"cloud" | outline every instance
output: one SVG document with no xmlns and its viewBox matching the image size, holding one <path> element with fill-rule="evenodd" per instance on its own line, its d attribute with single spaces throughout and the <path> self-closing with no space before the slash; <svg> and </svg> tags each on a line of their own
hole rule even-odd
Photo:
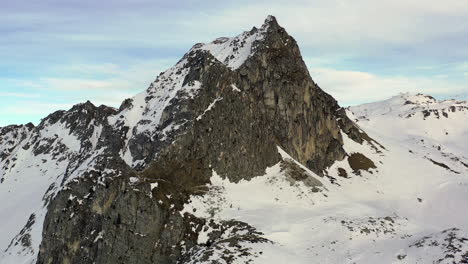
<svg viewBox="0 0 468 264">
<path fill-rule="evenodd" d="M 89 100 L 96 105 L 104 104 L 109 106 L 118 107 L 124 99 L 131 97 L 146 89 L 159 73 L 169 67 L 175 60 L 161 60 L 134 62 L 130 65 L 120 65 L 108 63 L 98 64 L 78 64 L 66 65 L 52 70 L 57 75 L 27 79 L 0 78 L 0 82 L 6 91 L 0 91 L 0 98 L 2 102 L 0 106 L 0 126 L 12 123 L 21 123 L 32 122 L 37 124 L 40 119 L 57 110 L 66 110 L 75 104 Z M 6 100 L 7 96 L 15 100 Z M 19 90 L 25 92 L 13 92 Z"/>
<path fill-rule="evenodd" d="M 414 77 L 396 76 L 381 76 L 366 72 L 339 70 L 328 68 L 315 68 L 311 70 L 311 75 L 321 88 L 333 96 L 344 106 L 357 104 L 385 99 L 402 92 L 424 93 L 435 96 L 446 97 L 466 93 L 468 87 L 463 84 L 450 82 L 443 78 Z"/>
<path fill-rule="evenodd" d="M 52 91 L 60 93 L 70 91 L 81 91 L 89 93 L 98 93 L 103 92 L 107 94 L 110 91 L 116 92 L 141 91 L 147 88 L 150 83 L 155 79 L 159 72 L 163 71 L 175 64 L 176 60 L 163 59 L 155 61 L 135 62 L 129 66 L 125 67 L 119 65 L 110 63 L 98 64 L 74 64 L 54 67 L 53 72 L 57 72 L 56 76 L 40 77 L 34 80 L 10 79 L 4 79 L 2 80 L 16 86 L 27 87 L 38 92 Z"/>
<path fill-rule="evenodd" d="M 66 1 L 54 0 L 33 1 L 19 0 L 5 2 L 0 10 L 0 57 L 0 83 L 3 94 L 28 96 L 40 93 L 40 100 L 53 106 L 50 110 L 60 106 L 57 102 L 68 105 L 88 100 L 118 106 L 123 99 L 144 90 L 157 74 L 171 66 L 195 43 L 210 41 L 220 36 L 232 36 L 261 24 L 268 14 L 276 15 L 280 24 L 297 40 L 304 56 L 314 58 L 314 64 L 310 63 L 312 76 L 327 91 L 338 98 L 342 104 L 351 104 L 385 98 L 401 91 L 419 91 L 437 95 L 462 93 L 467 94 L 465 85 L 468 75 L 468 66 L 454 67 L 468 61 L 468 6 L 465 1 L 455 0 L 438 1 L 434 0 L 350 0 L 292 0 L 286 5 L 280 0 L 194 1 L 114 0 L 111 5 L 105 1 L 77 0 Z M 5 105 L 13 104 L 6 99 L 0 101 Z M 9 114 L 2 110 L 0 120 Z M 29 107 L 24 101 L 20 107 Z"/>
<path fill-rule="evenodd" d="M 17 104 L 3 107 L 2 111 L 7 111 L 16 115 L 40 115 L 45 118 L 47 115 L 52 113 L 58 110 L 66 110 L 72 107 L 73 105 L 69 103 L 53 103 L 41 101 L 21 101 Z M 29 107 L 25 107 L 26 104 Z"/>
<path fill-rule="evenodd" d="M 77 90 L 75 91 L 84 90 L 101 90 L 118 89 L 123 86 L 128 86 L 128 83 L 118 83 L 114 80 L 108 81 L 95 80 L 79 79 L 63 78 L 65 79 L 55 78 L 44 78 L 40 80 L 43 81 L 45 86 L 51 89 L 58 90 Z"/>
<path fill-rule="evenodd" d="M 45 8 L 35 10 L 24 8 L 25 4 L 18 4 L 20 12 L 15 13 L 7 9 L 0 20 L 9 25 L 19 25 L 26 30 L 16 30 L 14 34 L 22 38 L 27 38 L 32 33 L 41 33 L 44 28 L 47 34 L 36 34 L 39 39 L 45 41 L 50 39 L 59 43 L 91 43 L 95 47 L 103 45 L 114 49 L 122 45 L 145 46 L 190 45 L 194 42 L 207 41 L 221 34 L 237 33 L 243 29 L 248 30 L 254 25 L 259 25 L 268 14 L 277 15 L 280 23 L 301 40 L 301 45 L 325 49 L 360 49 L 383 44 L 394 45 L 421 44 L 428 40 L 467 32 L 468 5 L 463 1 L 455 0 L 440 1 L 430 0 L 414 0 L 410 2 L 403 0 L 388 0 L 380 1 L 366 0 L 344 1 L 340 0 L 290 1 L 285 6 L 283 1 L 249 1 L 241 0 L 236 3 L 227 3 L 215 5 L 215 1 L 206 1 L 195 6 L 188 1 L 182 1 L 179 5 L 190 5 L 195 9 L 182 9 L 176 5 L 167 7 L 158 1 L 145 0 L 135 4 L 121 2 L 103 5 L 98 2 L 80 6 L 75 0 L 76 9 L 66 8 L 55 1 L 46 1 Z M 84 13 L 90 14 L 85 18 Z"/>
<path fill-rule="evenodd" d="M 468 62 L 467 62 L 460 64 L 457 68 L 460 72 L 464 72 L 462 73 L 466 76 L 468 76 Z"/>
<path fill-rule="evenodd" d="M 412 44 L 419 43 L 446 35 L 467 32 L 467 24 L 468 6 L 465 2 L 456 0 L 440 1 L 414 0 L 410 2 L 403 0 L 384 1 L 362 0 L 351 1 L 333 0 L 320 0 L 318 1 L 293 1 L 285 5 L 280 1 L 261 1 L 254 4 L 239 5 L 239 7 L 230 9 L 215 13 L 211 13 L 201 23 L 221 28 L 234 28 L 249 23 L 260 20 L 269 13 L 276 15 L 280 23 L 301 40 L 305 45 L 318 46 L 325 48 L 331 44 L 333 48 L 340 46 L 347 46 L 354 49 L 378 44 Z M 193 29 L 200 26 L 200 22 L 192 24 Z"/>
<path fill-rule="evenodd" d="M 46 102 L 48 101 L 34 99 L 34 100 L 15 101 L 14 103 L 9 104 L 5 104 L 0 105 L 0 126 L 6 126 L 12 124 L 24 124 L 30 122 L 32 122 L 37 125 L 41 119 L 54 112 L 58 110 L 63 110 L 68 109 L 73 105 L 69 103 L 60 103 Z"/>
<path fill-rule="evenodd" d="M 4 92 L 0 92 L 0 97 L 11 97 L 28 98 L 37 98 L 41 96 L 38 94 L 34 94 L 20 93 Z"/>
</svg>

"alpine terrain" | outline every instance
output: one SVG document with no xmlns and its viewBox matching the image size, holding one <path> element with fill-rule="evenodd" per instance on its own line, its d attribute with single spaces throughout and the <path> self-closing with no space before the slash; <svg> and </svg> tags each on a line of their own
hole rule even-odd
<svg viewBox="0 0 468 264">
<path fill-rule="evenodd" d="M 385 101 L 343 108 L 311 79 L 296 41 L 269 15 L 262 26 L 230 38 L 219 38 L 207 44 L 196 44 L 171 68 L 161 73 L 145 91 L 123 102 L 118 109 L 88 102 L 48 115 L 39 124 L 13 125 L 0 128 L 0 264 L 112 263 L 205 264 L 264 263 L 468 263 L 468 105 L 466 101 L 440 101 L 423 94 L 401 94 Z"/>
</svg>

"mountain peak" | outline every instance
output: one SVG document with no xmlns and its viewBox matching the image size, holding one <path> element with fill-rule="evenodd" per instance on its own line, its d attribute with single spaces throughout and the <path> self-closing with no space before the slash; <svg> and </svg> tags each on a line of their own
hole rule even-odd
<svg viewBox="0 0 468 264">
<path fill-rule="evenodd" d="M 265 20 L 265 23 L 270 23 L 272 22 L 277 23 L 276 17 L 272 15 L 268 15 Z"/>
<path fill-rule="evenodd" d="M 209 43 L 199 43 L 193 46 L 189 53 L 192 51 L 202 50 L 207 51 L 219 61 L 234 70 L 235 70 L 241 67 L 247 59 L 255 53 L 259 44 L 265 40 L 269 34 L 277 32 L 281 27 L 274 16 L 270 15 L 269 14 L 260 28 L 253 27 L 251 31 L 246 31 L 234 37 L 220 37 Z"/>
<path fill-rule="evenodd" d="M 276 17 L 272 15 L 268 15 L 264 21 L 264 25 L 263 23 L 262 28 L 273 28 L 280 27 L 280 26 L 277 21 Z"/>
</svg>

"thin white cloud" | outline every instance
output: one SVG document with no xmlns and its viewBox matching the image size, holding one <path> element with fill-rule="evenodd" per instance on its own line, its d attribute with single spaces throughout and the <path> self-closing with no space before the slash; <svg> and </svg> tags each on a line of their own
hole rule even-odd
<svg viewBox="0 0 468 264">
<path fill-rule="evenodd" d="M 8 92 L 0 92 L 0 96 L 3 97 L 10 97 L 27 98 L 37 98 L 41 96 L 38 94 L 19 93 Z"/>
<path fill-rule="evenodd" d="M 337 47 L 353 49 L 366 48 L 379 44 L 415 44 L 443 37 L 449 34 L 462 34 L 467 32 L 468 22 L 465 18 L 468 14 L 468 6 L 464 0 L 448 0 L 444 1 L 428 0 L 384 0 L 380 1 L 370 0 L 345 1 L 341 0 L 291 1 L 286 6 L 282 0 L 248 2 L 240 1 L 236 7 L 227 3 L 223 8 L 212 8 L 206 7 L 202 10 L 192 10 L 170 9 L 164 14 L 150 15 L 152 3 L 148 3 L 148 10 L 123 9 L 117 10 L 96 25 L 97 17 L 84 21 L 80 13 L 57 13 L 52 20 L 46 10 L 41 14 L 33 13 L 4 18 L 0 18 L 0 22 L 29 25 L 28 21 L 41 21 L 50 30 L 35 36 L 45 42 L 52 40 L 58 43 L 64 42 L 89 43 L 96 47 L 103 43 L 107 45 L 112 42 L 115 47 L 124 45 L 129 46 L 136 44 L 145 46 L 170 45 L 189 45 L 193 42 L 207 41 L 222 34 L 232 33 L 250 29 L 254 25 L 258 26 L 268 14 L 276 15 L 283 26 L 300 39 L 303 46 L 338 49 Z M 15 32 L 21 39 L 30 39 L 29 32 Z M 158 29 L 157 34 L 151 34 L 148 29 Z"/>
<path fill-rule="evenodd" d="M 381 0 L 364 0 L 346 1 L 342 0 L 290 1 L 285 6 L 284 1 L 274 0 L 249 2 L 241 0 L 235 4 L 222 4 L 212 8 L 209 2 L 200 3 L 200 8 L 196 10 L 174 8 L 160 13 L 150 8 L 137 9 L 129 8 L 114 10 L 112 4 L 99 16 L 88 15 L 84 20 L 81 12 L 69 12 L 65 9 L 55 13 L 52 7 L 39 10 L 28 9 L 30 13 L 1 12 L 0 21 L 4 25 L 12 25 L 12 29 L 0 41 L 0 55 L 15 55 L 11 61 L 41 61 L 34 56 L 66 58 L 56 64 L 53 69 L 43 73 L 41 78 L 14 81 L 15 86 L 27 88 L 41 94 L 44 99 L 52 102 L 63 98 L 64 105 L 51 104 L 45 113 L 86 100 L 116 106 L 125 98 L 144 90 L 157 74 L 175 63 L 179 58 L 167 59 L 166 51 L 173 55 L 175 51 L 186 50 L 196 42 L 206 42 L 223 35 L 230 36 L 260 25 L 268 14 L 276 15 L 279 22 L 298 41 L 303 53 L 322 56 L 311 71 L 313 77 L 325 91 L 329 92 L 343 104 L 349 104 L 382 99 L 400 92 L 423 92 L 435 95 L 467 92 L 467 88 L 450 80 L 451 75 L 444 72 L 432 77 L 412 77 L 413 70 L 434 70 L 447 62 L 434 60 L 436 67 L 425 64 L 425 60 L 396 59 L 395 64 L 412 67 L 405 76 L 391 73 L 387 76 L 375 74 L 366 64 L 356 63 L 356 71 L 336 70 L 350 59 L 393 60 L 392 53 L 396 50 L 417 50 L 426 48 L 430 57 L 439 53 L 463 61 L 463 57 L 453 56 L 459 53 L 468 55 L 468 50 L 462 41 L 457 41 L 456 35 L 461 39 L 468 34 L 468 6 L 464 0 Z M 135 62 L 128 51 L 147 55 L 151 58 L 162 57 L 166 59 L 157 61 Z M 460 67 L 457 74 L 468 76 L 468 66 Z M 33 108 L 26 102 L 14 109 L 25 112 L 24 108 Z M 102 57 L 96 58 L 95 53 L 103 52 L 110 57 L 107 61 Z M 80 64 L 67 59 L 75 52 Z M 451 47 L 452 43 L 460 43 L 459 47 L 447 50 L 439 47 Z M 99 61 L 95 64 L 86 64 L 87 61 Z M 107 62 L 118 60 L 121 64 Z M 386 69 L 388 73 L 395 69 Z"/>
<path fill-rule="evenodd" d="M 77 91 L 84 90 L 101 90 L 118 89 L 122 87 L 127 87 L 129 83 L 119 83 L 115 80 L 93 80 L 87 79 L 65 78 L 42 78 L 41 80 L 44 84 L 45 87 L 56 90 L 73 90 Z"/>
<path fill-rule="evenodd" d="M 415 93 L 419 92 L 429 94 L 435 96 L 447 96 L 459 94 L 466 92 L 468 87 L 462 84 L 449 82 L 444 78 L 413 77 L 397 76 L 381 76 L 367 72 L 339 70 L 328 68 L 315 68 L 311 70 L 311 74 L 320 87 L 333 96 L 343 105 L 351 105 L 380 100 L 390 97 L 402 92 L 411 92 Z"/>
<path fill-rule="evenodd" d="M 41 101 L 25 101 L 23 102 L 18 102 L 13 105 L 2 107 L 2 111 L 10 112 L 17 116 L 22 115 L 41 115 L 44 117 L 58 110 L 66 110 L 72 107 L 73 104 L 67 103 L 53 103 Z"/>
<path fill-rule="evenodd" d="M 457 67 L 457 69 L 465 73 L 465 74 L 468 73 L 468 62 L 466 62 L 459 64 Z"/>
<path fill-rule="evenodd" d="M 149 85 L 156 77 L 159 72 L 164 70 L 177 61 L 159 60 L 157 61 L 136 62 L 128 66 L 124 67 L 119 65 L 107 63 L 101 64 L 75 64 L 62 67 L 56 71 L 62 75 L 78 77 L 45 77 L 34 80 L 8 79 L 0 79 L 7 84 L 11 84 L 34 92 L 28 93 L 0 92 L 0 97 L 16 97 L 16 101 L 12 102 L 5 100 L 0 107 L 0 125 L 8 125 L 13 115 L 17 120 L 32 121 L 37 123 L 39 118 L 42 118 L 55 111 L 60 110 L 67 110 L 75 104 L 83 102 L 87 100 L 98 106 L 102 104 L 114 107 L 118 107 L 124 99 L 131 97 L 146 89 Z"/>
<path fill-rule="evenodd" d="M 9 79 L 8 81 L 18 86 L 25 87 L 42 92 L 51 91 L 59 92 L 78 91 L 104 92 L 107 94 L 110 90 L 116 93 L 134 91 L 132 92 L 143 91 L 153 81 L 160 72 L 165 70 L 178 60 L 163 59 L 158 61 L 136 62 L 127 67 L 123 67 L 116 64 L 107 63 L 101 64 L 78 64 L 66 65 L 56 70 L 62 75 L 77 77 L 54 77 L 56 76 L 43 77 L 33 80 Z"/>
<path fill-rule="evenodd" d="M 204 19 L 187 26 L 195 32 L 199 28 L 212 27 L 221 28 L 239 28 L 239 24 L 248 28 L 253 21 L 258 21 L 268 14 L 276 15 L 281 25 L 298 37 L 304 45 L 336 48 L 337 46 L 353 48 L 368 47 L 377 44 L 414 44 L 451 34 L 466 32 L 468 24 L 468 6 L 465 1 L 453 0 L 442 1 L 404 0 L 381 1 L 367 0 L 346 1 L 338 0 L 320 0 L 316 1 L 293 1 L 286 5 L 279 1 L 264 2 L 246 5 L 216 13 L 210 14 Z"/>
<path fill-rule="evenodd" d="M 76 64 L 67 65 L 59 69 L 63 72 L 69 72 L 77 75 L 80 74 L 112 74 L 110 75 L 120 74 L 122 71 L 120 66 L 116 64 L 112 63 L 94 64 L 74 63 Z"/>
</svg>

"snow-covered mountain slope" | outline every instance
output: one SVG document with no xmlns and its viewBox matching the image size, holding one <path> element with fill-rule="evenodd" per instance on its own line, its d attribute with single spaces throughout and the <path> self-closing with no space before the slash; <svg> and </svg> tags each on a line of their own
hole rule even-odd
<svg viewBox="0 0 468 264">
<path fill-rule="evenodd" d="M 20 126 L 9 126 L 0 129 L 0 202 L 1 227 L 0 246 L 0 263 L 31 263 L 35 261 L 41 241 L 43 223 L 49 201 L 69 182 L 89 169 L 93 168 L 94 160 L 102 151 L 98 143 L 101 136 L 102 121 L 110 114 L 115 114 L 116 110 L 103 106 L 97 108 L 89 102 L 77 105 L 68 111 L 59 111 L 48 116 L 36 127 L 31 124 Z"/>
<path fill-rule="evenodd" d="M 468 119 L 464 102 L 448 101 L 439 102 L 426 96 L 404 94 L 386 101 L 352 107 L 348 111 L 348 115 L 360 117 L 357 121 L 361 128 L 382 145 L 365 143 L 359 144 L 343 135 L 348 158 L 337 162 L 329 168 L 327 177 L 321 178 L 303 167 L 309 176 L 322 182 L 314 189 L 301 182 L 291 181 L 287 170 L 280 163 L 266 170 L 265 176 L 234 184 L 219 178 L 214 171 L 209 195 L 192 197 L 184 210 L 200 217 L 212 218 L 218 221 L 233 219 L 248 223 L 264 234 L 267 242 L 243 244 L 252 254 L 244 257 L 239 263 L 250 260 L 254 263 L 427 263 L 468 263 L 468 213 L 464 210 L 468 195 L 468 168 L 459 165 L 468 155 L 462 148 L 468 143 L 466 135 Z M 356 171 L 351 157 L 357 153 L 362 153 L 374 162 L 375 168 Z M 222 256 L 223 250 L 233 250 L 227 240 L 214 249 L 205 249 L 211 257 L 207 262 L 197 258 L 198 263 L 207 263 Z M 448 148 L 455 142 L 460 147 L 456 157 L 439 150 Z M 430 118 L 421 111 L 435 112 L 436 108 L 440 113 L 449 112 L 448 116 Z M 284 160 L 293 160 L 283 149 L 278 148 Z M 412 140 L 417 134 L 432 145 L 423 145 L 420 140 Z M 439 138 L 441 134 L 445 136 L 443 141 Z M 413 120 L 407 121 L 410 113 Z M 413 103 L 408 107 L 410 99 Z M 443 144 L 449 142 L 449 147 Z"/>
<path fill-rule="evenodd" d="M 416 152 L 431 160 L 448 165 L 455 172 L 465 173 L 468 168 L 468 117 L 468 101 L 449 100 L 439 101 L 430 96 L 419 94 L 402 94 L 384 101 L 351 107 L 348 110 L 348 115 L 360 126 L 365 130 L 377 135 L 384 135 L 390 139 L 411 146 L 411 151 Z"/>
</svg>

